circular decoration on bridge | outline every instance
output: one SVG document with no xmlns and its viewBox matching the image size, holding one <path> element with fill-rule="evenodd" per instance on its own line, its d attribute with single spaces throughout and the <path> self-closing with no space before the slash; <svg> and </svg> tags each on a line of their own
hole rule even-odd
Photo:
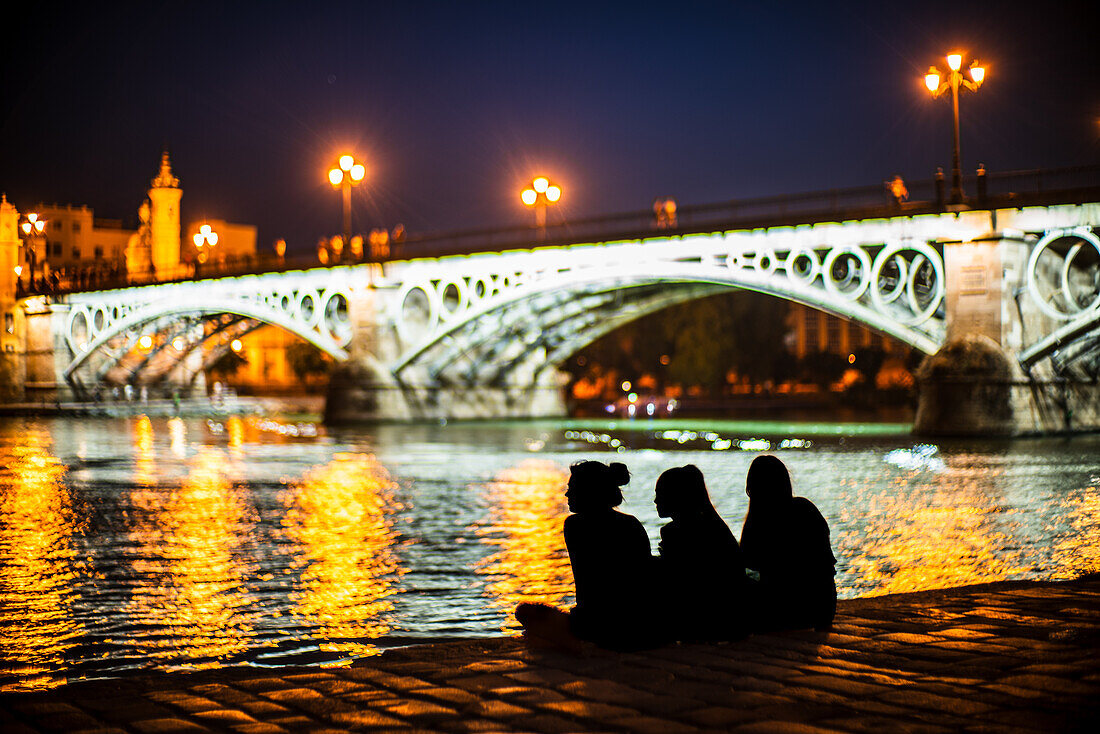
<svg viewBox="0 0 1100 734">
<path fill-rule="evenodd" d="M 895 242 L 882 248 L 876 257 L 871 270 L 871 299 L 879 313 L 890 316 L 900 323 L 907 325 L 916 325 L 924 322 L 934 315 L 944 299 L 946 282 L 942 257 L 934 248 L 923 242 Z M 898 317 L 896 310 L 891 314 L 890 306 L 898 300 L 903 292 L 907 295 L 905 308 L 911 315 Z M 906 252 L 915 253 L 910 260 L 905 257 Z"/>
<path fill-rule="evenodd" d="M 1049 231 L 1036 243 L 1029 258 L 1026 274 L 1028 290 L 1036 304 L 1046 315 L 1059 320 L 1070 320 L 1080 313 L 1100 307 L 1100 238 L 1088 227 L 1076 227 Z M 1085 245 L 1079 240 L 1068 246 L 1063 256 L 1053 246 L 1064 238 L 1082 240 L 1092 246 L 1094 253 L 1091 263 L 1084 262 L 1082 254 Z M 1040 285 L 1040 273 L 1048 280 L 1053 278 L 1058 284 L 1045 295 Z"/>
<path fill-rule="evenodd" d="M 472 301 L 479 300 L 490 297 L 496 293 L 496 287 L 492 275 L 482 275 L 471 279 Z"/>
<path fill-rule="evenodd" d="M 110 321 L 110 317 L 106 306 L 97 306 L 93 312 L 91 325 L 93 338 L 106 328 Z"/>
<path fill-rule="evenodd" d="M 347 298 L 342 292 L 327 292 L 322 310 L 323 314 L 323 322 L 326 329 L 338 344 L 342 347 L 346 346 L 351 340 L 352 334 Z"/>
<path fill-rule="evenodd" d="M 417 284 L 404 287 L 398 299 L 399 309 L 396 321 L 397 334 L 403 343 L 410 344 L 416 342 L 434 331 L 439 322 L 439 307 L 436 289 L 429 285 Z"/>
<path fill-rule="evenodd" d="M 779 263 L 774 250 L 769 248 L 764 250 L 758 251 L 753 260 L 754 269 L 766 275 L 771 275 L 777 270 Z"/>
<path fill-rule="evenodd" d="M 789 251 L 783 265 L 788 278 L 803 286 L 809 286 L 821 275 L 821 264 L 815 252 L 808 247 L 798 246 Z"/>
<path fill-rule="evenodd" d="M 71 351 L 75 354 L 79 354 L 86 350 L 91 337 L 91 321 L 86 306 L 81 307 L 70 310 L 66 332 L 66 341 Z"/>
<path fill-rule="evenodd" d="M 294 309 L 296 302 L 292 293 L 284 293 L 275 294 L 276 302 L 276 307 L 288 315 L 293 315 Z"/>
<path fill-rule="evenodd" d="M 865 249 L 853 245 L 841 245 L 830 250 L 826 256 L 822 267 L 824 285 L 831 294 L 853 301 L 859 299 L 866 291 L 871 281 L 871 260 Z"/>
<path fill-rule="evenodd" d="M 298 318 L 310 327 L 314 327 L 320 322 L 322 315 L 322 311 L 318 294 L 312 289 L 303 288 L 299 292 L 295 312 Z"/>
<path fill-rule="evenodd" d="M 466 281 L 462 277 L 452 281 L 441 283 L 439 289 L 440 299 L 440 313 L 442 320 L 448 321 L 455 315 L 469 306 L 469 293 Z"/>
</svg>

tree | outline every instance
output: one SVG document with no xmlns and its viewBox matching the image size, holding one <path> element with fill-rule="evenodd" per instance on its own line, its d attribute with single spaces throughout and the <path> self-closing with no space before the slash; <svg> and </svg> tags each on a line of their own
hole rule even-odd
<svg viewBox="0 0 1100 734">
<path fill-rule="evenodd" d="M 312 345 L 304 341 L 298 341 L 289 345 L 286 349 L 286 357 L 291 370 L 304 382 L 326 376 L 331 372 L 334 364 L 332 358 Z"/>
<path fill-rule="evenodd" d="M 244 366 L 248 364 L 247 359 L 235 351 L 231 350 L 226 350 L 222 355 L 209 366 L 209 371 L 227 377 L 234 375 Z"/>
</svg>

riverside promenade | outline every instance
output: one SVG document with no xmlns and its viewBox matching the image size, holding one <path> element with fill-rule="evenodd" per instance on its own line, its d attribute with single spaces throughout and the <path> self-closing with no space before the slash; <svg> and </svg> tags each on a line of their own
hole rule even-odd
<svg viewBox="0 0 1100 734">
<path fill-rule="evenodd" d="M 831 633 L 804 631 L 755 636 L 733 643 L 673 646 L 631 655 L 596 651 L 575 655 L 531 649 L 519 638 L 505 637 L 402 648 L 362 660 L 351 668 L 232 668 L 75 683 L 45 692 L 0 695 L 0 730 L 8 734 L 92 731 L 159 733 L 213 731 L 259 733 L 291 731 L 588 732 L 687 732 L 694 731 L 787 732 L 1100 731 L 1100 574 L 1063 582 L 1011 582 L 842 601 Z"/>
</svg>

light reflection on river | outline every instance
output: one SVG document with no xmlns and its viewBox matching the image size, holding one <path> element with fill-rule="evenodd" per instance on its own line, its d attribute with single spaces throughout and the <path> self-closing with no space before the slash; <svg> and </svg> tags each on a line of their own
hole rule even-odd
<svg viewBox="0 0 1100 734">
<path fill-rule="evenodd" d="M 327 432 L 314 426 L 245 418 L 214 421 L 141 417 L 113 420 L 4 420 L 0 431 L 0 690 L 47 687 L 82 677 L 110 676 L 136 670 L 190 668 L 232 664 L 341 663 L 398 643 L 514 631 L 511 611 L 520 600 L 570 605 L 574 589 L 560 525 L 566 514 L 563 489 L 570 463 L 587 458 L 623 460 L 633 472 L 623 509 L 643 520 L 655 549 L 661 522 L 652 505 L 652 489 L 660 471 L 693 462 L 703 469 L 716 506 L 738 535 L 747 506 L 743 477 L 756 451 L 770 449 L 789 465 L 797 493 L 813 499 L 830 523 L 842 598 L 1015 578 L 1064 578 L 1100 568 L 1100 436 L 1035 440 L 957 442 L 922 448 L 902 431 L 868 425 L 756 424 L 712 421 L 608 424 L 600 421 L 395 425 Z"/>
</svg>

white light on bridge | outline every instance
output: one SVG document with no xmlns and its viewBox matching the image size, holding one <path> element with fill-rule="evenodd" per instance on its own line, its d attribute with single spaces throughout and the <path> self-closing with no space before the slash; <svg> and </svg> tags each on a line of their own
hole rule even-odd
<svg viewBox="0 0 1100 734">
<path fill-rule="evenodd" d="M 240 339 L 234 339 L 230 344 L 231 349 L 235 352 L 239 353 L 243 347 L 242 343 Z"/>
<path fill-rule="evenodd" d="M 178 351 L 183 351 L 185 346 L 185 340 L 181 337 L 175 337 L 172 342 L 172 346 Z"/>
</svg>

